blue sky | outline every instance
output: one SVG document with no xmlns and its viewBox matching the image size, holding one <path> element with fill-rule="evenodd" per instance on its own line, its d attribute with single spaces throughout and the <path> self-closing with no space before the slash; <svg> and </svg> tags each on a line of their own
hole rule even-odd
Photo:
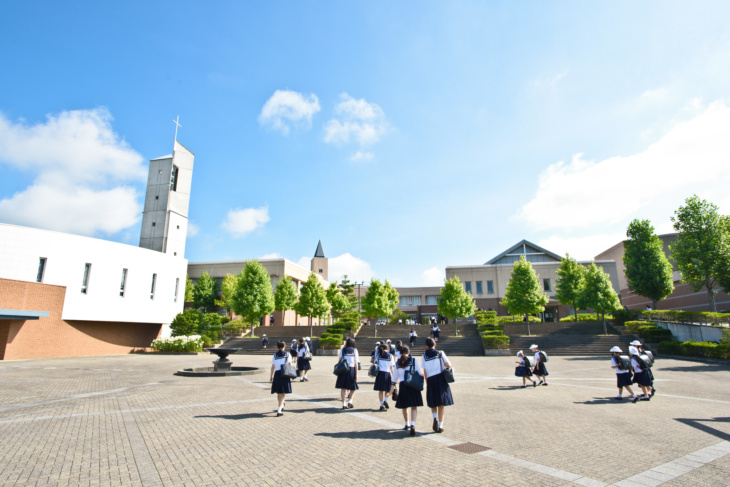
<svg viewBox="0 0 730 487">
<path fill-rule="evenodd" d="M 438 284 L 447 265 L 481 264 L 525 237 L 557 253 L 588 259 L 620 240 L 632 218 L 649 218 L 661 233 L 672 230 L 668 219 L 685 198 L 697 192 L 730 212 L 730 31 L 726 26 L 730 5 L 726 2 L 557 2 L 207 2 L 69 2 L 11 2 L 3 5 L 0 20 L 0 202 L 0 222 L 58 229 L 137 245 L 148 160 L 171 152 L 175 117 L 180 116 L 179 140 L 196 154 L 190 217 L 195 234 L 188 239 L 186 256 L 191 262 L 281 255 L 295 262 L 313 256 L 319 238 L 330 261 L 332 280 L 345 272 L 362 280 L 374 275 L 400 285 Z"/>
</svg>

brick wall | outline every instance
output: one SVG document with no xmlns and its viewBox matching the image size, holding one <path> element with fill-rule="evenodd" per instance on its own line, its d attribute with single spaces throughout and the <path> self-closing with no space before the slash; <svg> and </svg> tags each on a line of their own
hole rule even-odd
<svg viewBox="0 0 730 487">
<path fill-rule="evenodd" d="M 0 279 L 0 309 L 43 311 L 49 312 L 49 317 L 36 320 L 0 320 L 0 357 L 6 360 L 34 358 L 88 356 L 92 355 L 123 354 L 147 347 L 160 333 L 162 324 L 106 322 L 67 321 L 61 320 L 66 287 L 29 282 Z"/>
</svg>

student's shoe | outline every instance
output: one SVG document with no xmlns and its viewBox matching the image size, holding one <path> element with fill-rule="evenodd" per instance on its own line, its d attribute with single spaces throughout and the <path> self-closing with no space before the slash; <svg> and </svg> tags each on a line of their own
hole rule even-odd
<svg viewBox="0 0 730 487">
<path fill-rule="evenodd" d="M 535 387 L 537 386 L 537 382 L 533 380 L 532 383 L 534 388 Z"/>
<path fill-rule="evenodd" d="M 345 405 L 343 405 L 342 408 L 343 410 L 347 410 L 349 408 Z"/>
<path fill-rule="evenodd" d="M 623 400 L 623 397 L 619 396 L 618 396 L 613 399 L 621 401 Z"/>
<path fill-rule="evenodd" d="M 304 377 L 303 380 L 304 381 L 308 381 L 308 378 Z"/>
<path fill-rule="evenodd" d="M 655 393 L 655 389 L 656 388 L 652 387 L 650 395 L 650 397 L 654 397 L 653 396 Z"/>
<path fill-rule="evenodd" d="M 434 418 L 432 427 L 434 432 L 438 432 L 438 419 Z"/>
<path fill-rule="evenodd" d="M 405 431 L 409 430 L 410 428 L 410 426 L 409 425 L 405 425 L 403 429 Z"/>
<path fill-rule="evenodd" d="M 437 433 L 443 433 L 444 431 L 444 429 L 442 428 L 438 428 L 437 431 Z"/>
<path fill-rule="evenodd" d="M 415 436 L 416 434 L 415 428 L 414 426 L 410 426 L 410 436 Z"/>
<path fill-rule="evenodd" d="M 304 378 L 300 378 L 300 382 L 304 382 L 306 380 Z"/>
<path fill-rule="evenodd" d="M 549 383 L 545 382 L 541 384 L 544 386 L 548 386 L 548 384 Z"/>
<path fill-rule="evenodd" d="M 384 401 L 384 407 L 387 409 L 389 409 L 389 405 L 387 401 Z"/>
<path fill-rule="evenodd" d="M 542 380 L 540 380 L 538 385 L 543 385 L 544 381 L 545 380 L 540 379 Z"/>
<path fill-rule="evenodd" d="M 643 400 L 649 401 L 651 398 L 651 396 L 649 396 L 643 395 L 645 396 L 641 396 L 640 399 Z"/>
<path fill-rule="evenodd" d="M 276 416 L 278 417 L 283 416 L 283 413 L 281 412 L 277 412 Z"/>
<path fill-rule="evenodd" d="M 383 406 L 380 406 L 379 410 L 381 411 L 385 411 L 387 409 Z"/>
<path fill-rule="evenodd" d="M 526 385 L 522 385 L 524 386 L 521 386 L 521 388 L 526 388 Z"/>
<path fill-rule="evenodd" d="M 633 403 L 635 404 L 639 399 L 639 396 L 634 396 L 632 402 Z"/>
<path fill-rule="evenodd" d="M 354 408 L 354 407 L 353 403 L 349 402 L 351 403 L 348 403 L 347 408 L 350 409 Z"/>
</svg>

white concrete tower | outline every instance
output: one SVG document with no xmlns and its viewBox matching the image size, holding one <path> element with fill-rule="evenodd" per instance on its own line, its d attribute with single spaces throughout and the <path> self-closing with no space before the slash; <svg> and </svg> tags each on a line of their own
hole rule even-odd
<svg viewBox="0 0 730 487">
<path fill-rule="evenodd" d="M 173 154 L 151 160 L 150 164 L 139 247 L 145 248 L 174 255 L 180 257 L 184 257 L 188 219 L 188 214 L 194 157 L 192 153 L 175 139 Z"/>
</svg>

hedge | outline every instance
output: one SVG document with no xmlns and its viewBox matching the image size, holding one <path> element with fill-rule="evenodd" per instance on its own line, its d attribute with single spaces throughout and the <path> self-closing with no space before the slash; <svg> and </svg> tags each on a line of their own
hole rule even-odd
<svg viewBox="0 0 730 487">
<path fill-rule="evenodd" d="M 504 331 L 502 330 L 487 330 L 482 333 L 482 336 L 500 336 L 505 335 Z"/>
<path fill-rule="evenodd" d="M 497 323 L 501 324 L 508 323 L 515 323 L 523 323 L 524 316 L 510 315 L 502 316 L 497 317 Z M 538 317 L 528 316 L 530 323 L 538 323 L 542 322 Z"/>
<path fill-rule="evenodd" d="M 685 342 L 671 341 L 664 341 L 659 343 L 658 350 L 659 354 L 672 355 L 694 356 L 698 357 L 724 359 L 730 359 L 730 344 L 720 344 L 712 342 L 701 342 L 689 341 Z"/>
<path fill-rule="evenodd" d="M 509 337 L 505 335 L 482 335 L 483 346 L 488 349 L 506 349 L 509 347 L 510 341 Z"/>
<path fill-rule="evenodd" d="M 647 342 L 653 343 L 657 343 L 662 341 L 671 340 L 673 336 L 670 330 L 659 327 L 655 325 L 646 325 L 638 327 L 638 331 L 639 335 Z"/>
<path fill-rule="evenodd" d="M 624 323 L 626 324 L 625 325 L 630 332 L 635 334 L 639 332 L 639 327 L 644 326 L 657 326 L 652 323 L 653 322 L 645 321 L 628 321 Z"/>
<path fill-rule="evenodd" d="M 710 323 L 715 324 L 726 323 L 730 323 L 730 313 L 704 312 L 685 311 L 675 310 L 644 310 L 639 312 L 647 318 L 659 321 L 668 321 L 686 323 Z"/>
<path fill-rule="evenodd" d="M 482 325 L 478 325 L 477 329 L 480 332 L 490 331 L 494 331 L 498 330 L 500 331 L 504 331 L 504 325 L 488 325 L 484 324 Z"/>
<path fill-rule="evenodd" d="M 337 348 L 342 344 L 343 340 L 343 335 L 329 334 L 331 336 L 324 337 L 325 333 L 323 333 L 319 340 L 319 344 L 321 348 Z"/>
<path fill-rule="evenodd" d="M 600 314 L 594 313 L 581 313 L 577 315 L 578 317 L 578 322 L 587 322 L 589 321 L 593 322 L 597 321 L 601 321 L 602 318 Z M 559 322 L 575 322 L 575 315 L 571 315 L 559 319 Z M 611 319 L 614 317 L 609 313 L 605 313 L 605 319 Z"/>
<path fill-rule="evenodd" d="M 320 339 L 336 338 L 337 339 L 341 341 L 345 338 L 344 337 L 343 334 L 325 332 L 321 334 Z"/>
</svg>

